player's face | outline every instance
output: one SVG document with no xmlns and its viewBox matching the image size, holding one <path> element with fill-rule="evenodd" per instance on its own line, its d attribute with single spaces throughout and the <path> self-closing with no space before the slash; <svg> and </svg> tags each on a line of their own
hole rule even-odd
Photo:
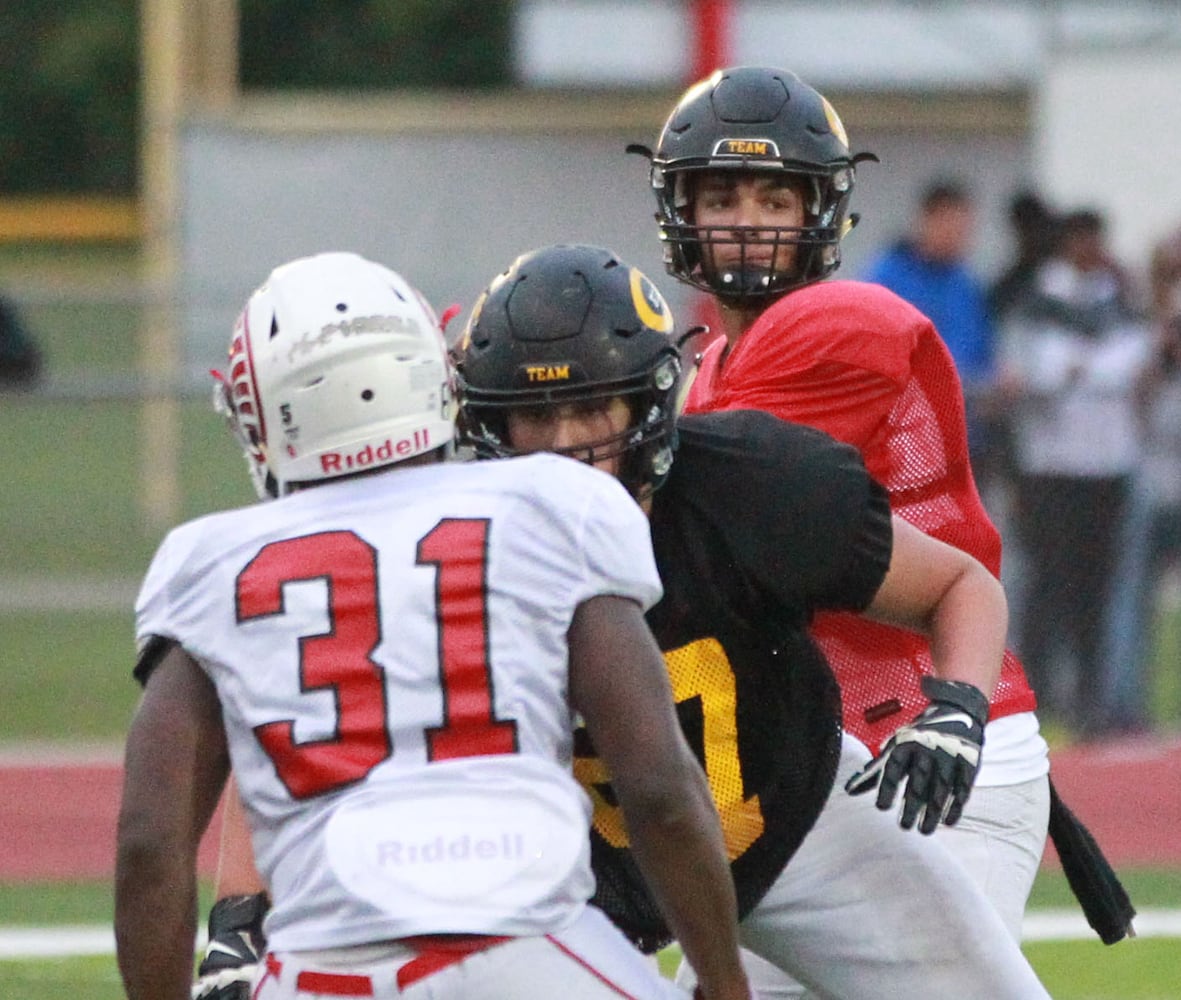
<svg viewBox="0 0 1181 1000">
<path fill-rule="evenodd" d="M 775 244 L 776 230 L 801 228 L 805 222 L 805 203 L 799 181 L 784 175 L 739 171 L 713 171 L 704 173 L 696 180 L 692 197 L 693 222 L 699 227 L 716 230 L 709 235 L 704 251 L 709 257 L 705 264 L 719 270 L 746 267 L 790 270 L 795 264 L 796 247 L 791 244 Z"/>
<path fill-rule="evenodd" d="M 632 421 L 629 404 L 619 397 L 575 403 L 518 408 L 508 411 L 507 428 L 512 447 L 519 452 L 531 453 L 541 451 L 560 452 L 587 462 L 613 475 L 619 475 L 621 457 L 615 439 L 629 427 Z"/>
</svg>

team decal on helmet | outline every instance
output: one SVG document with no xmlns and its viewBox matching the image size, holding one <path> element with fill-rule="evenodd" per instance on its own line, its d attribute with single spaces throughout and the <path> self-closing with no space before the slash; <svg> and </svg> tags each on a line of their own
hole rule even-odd
<svg viewBox="0 0 1181 1000">
<path fill-rule="evenodd" d="M 521 367 L 528 382 L 567 382 L 571 379 L 572 367 L 570 363 L 562 363 L 560 364 L 532 365 L 525 365 Z"/>
<path fill-rule="evenodd" d="M 747 158 L 781 159 L 778 146 L 772 139 L 747 139 L 725 138 L 718 140 L 714 148 L 713 153 L 714 158 L 731 156 Z"/>
<path fill-rule="evenodd" d="M 421 332 L 417 321 L 414 317 L 393 315 L 363 316 L 326 324 L 314 332 L 310 329 L 302 332 L 298 339 L 294 339 L 289 346 L 289 360 L 294 361 L 298 355 L 312 352 L 326 346 L 336 337 L 347 337 L 370 333 L 378 334 L 387 333 L 406 333 L 414 337 Z"/>
<path fill-rule="evenodd" d="M 827 122 L 831 131 L 836 135 L 842 144 L 847 148 L 848 146 L 848 137 L 842 122 L 835 109 L 829 101 L 821 95 L 821 100 Z"/>
</svg>

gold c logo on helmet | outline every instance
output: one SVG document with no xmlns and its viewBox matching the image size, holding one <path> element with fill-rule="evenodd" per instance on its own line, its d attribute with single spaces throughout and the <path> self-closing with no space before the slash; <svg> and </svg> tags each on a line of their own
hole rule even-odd
<svg viewBox="0 0 1181 1000">
<path fill-rule="evenodd" d="M 822 96 L 821 99 L 826 119 L 830 129 L 839 140 L 843 146 L 848 147 L 848 141 L 846 132 L 842 122 L 835 109 L 826 98 Z"/>
<path fill-rule="evenodd" d="M 629 280 L 632 300 L 637 314 L 644 324 L 655 331 L 666 334 L 672 331 L 674 323 L 670 309 L 658 290 L 642 272 L 635 268 L 630 268 Z"/>
</svg>

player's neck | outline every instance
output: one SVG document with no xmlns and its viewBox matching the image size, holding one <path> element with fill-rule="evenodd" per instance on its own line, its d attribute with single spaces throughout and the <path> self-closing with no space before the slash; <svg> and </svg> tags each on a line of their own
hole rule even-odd
<svg viewBox="0 0 1181 1000">
<path fill-rule="evenodd" d="M 723 351 L 722 358 L 723 364 L 742 336 L 750 327 L 761 313 L 761 308 L 744 307 L 728 305 L 723 301 L 719 301 L 719 314 L 721 330 L 726 340 L 726 345 Z"/>
</svg>

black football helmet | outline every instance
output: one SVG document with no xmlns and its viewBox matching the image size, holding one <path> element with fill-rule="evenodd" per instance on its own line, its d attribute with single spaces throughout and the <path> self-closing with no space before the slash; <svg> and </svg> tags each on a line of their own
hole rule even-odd
<svg viewBox="0 0 1181 1000">
<path fill-rule="evenodd" d="M 517 455 L 506 435 L 506 410 L 621 397 L 629 401 L 634 420 L 621 435 L 570 451 L 594 461 L 622 453 L 621 481 L 636 497 L 648 494 L 663 481 L 671 465 L 675 442 L 674 423 L 681 357 L 672 339 L 673 317 L 665 300 L 647 277 L 606 248 L 584 245 L 552 245 L 521 255 L 480 294 L 456 352 L 460 438 L 482 458 Z"/>
<path fill-rule="evenodd" d="M 858 162 L 878 159 L 870 152 L 850 154 L 846 132 L 833 106 L 818 92 L 787 70 L 745 66 L 718 70 L 688 89 L 677 103 L 661 131 L 655 153 L 643 146 L 631 145 L 627 151 L 642 153 L 650 159 L 650 179 L 658 204 L 657 218 L 667 270 L 680 280 L 731 301 L 757 302 L 826 277 L 840 265 L 840 240 L 858 219 L 847 212 Z M 694 174 L 708 170 L 776 171 L 804 180 L 806 223 L 801 228 L 701 227 L 694 224 L 690 209 Z M 772 264 L 719 270 L 710 267 L 711 257 L 702 248 L 721 243 L 773 246 Z M 776 267 L 780 247 L 797 247 L 794 266 Z"/>
</svg>

